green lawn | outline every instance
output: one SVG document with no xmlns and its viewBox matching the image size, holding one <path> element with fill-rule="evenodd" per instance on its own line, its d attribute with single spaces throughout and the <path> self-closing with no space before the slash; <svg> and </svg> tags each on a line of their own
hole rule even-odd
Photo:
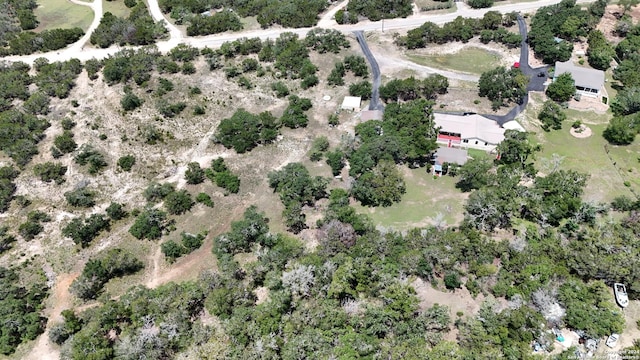
<svg viewBox="0 0 640 360">
<path fill-rule="evenodd" d="M 442 214 L 447 225 L 457 224 L 462 220 L 463 208 L 467 195 L 462 193 L 454 185 L 457 179 L 446 176 L 434 179 L 430 173 L 426 173 L 425 168 L 411 169 L 403 168 L 403 174 L 405 179 L 407 190 L 401 202 L 388 207 L 369 208 L 358 205 L 354 206 L 359 213 L 368 214 L 373 220 L 376 225 L 401 230 L 431 225 L 438 214 Z"/>
<path fill-rule="evenodd" d="M 475 74 L 481 74 L 486 71 L 496 68 L 500 63 L 500 56 L 480 48 L 472 47 L 466 47 L 456 53 L 451 54 L 433 55 L 420 55 L 413 53 L 407 53 L 408 59 L 418 64 L 422 65 L 446 70 L 450 70 L 464 72 Z"/>
<path fill-rule="evenodd" d="M 536 137 L 542 145 L 542 152 L 536 155 L 536 167 L 544 172 L 549 171 L 547 164 L 554 154 L 564 157 L 560 165 L 560 169 L 571 169 L 586 173 L 590 175 L 585 191 L 585 200 L 608 202 L 617 196 L 622 195 L 633 196 L 630 191 L 623 183 L 628 180 L 635 191 L 640 191 L 639 167 L 640 145 L 638 141 L 629 146 L 623 147 L 608 145 L 606 140 L 601 135 L 607 125 L 589 125 L 593 133 L 590 137 L 583 139 L 574 138 L 569 132 L 569 127 L 577 119 L 570 115 L 570 120 L 565 121 L 563 129 L 546 133 L 540 129 Z M 605 150 L 606 144 L 613 159 L 609 159 Z"/>
<path fill-rule="evenodd" d="M 77 5 L 65 0 L 38 0 L 38 6 L 34 11 L 37 18 L 40 23 L 35 31 L 49 30 L 59 28 L 71 28 L 78 27 L 86 31 L 93 20 L 94 15 L 92 10 L 88 6 Z"/>
<path fill-rule="evenodd" d="M 123 1 L 103 1 L 103 12 L 109 12 L 118 17 L 124 18 L 128 17 L 130 13 L 130 9 L 125 6 Z"/>
</svg>

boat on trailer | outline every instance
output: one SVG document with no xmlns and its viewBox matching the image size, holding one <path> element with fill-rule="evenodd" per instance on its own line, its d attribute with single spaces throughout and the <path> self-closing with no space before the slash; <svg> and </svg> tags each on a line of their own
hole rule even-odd
<svg viewBox="0 0 640 360">
<path fill-rule="evenodd" d="M 629 300 L 626 289 L 625 285 L 621 283 L 615 283 L 614 286 L 614 292 L 616 301 L 620 307 L 624 308 L 628 306 L 629 302 Z"/>
</svg>

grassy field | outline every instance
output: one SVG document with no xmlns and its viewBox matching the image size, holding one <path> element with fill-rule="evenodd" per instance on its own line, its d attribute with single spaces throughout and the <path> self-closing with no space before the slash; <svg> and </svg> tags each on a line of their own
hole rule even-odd
<svg viewBox="0 0 640 360">
<path fill-rule="evenodd" d="M 447 225 L 457 224 L 462 220 L 463 206 L 467 196 L 454 187 L 456 179 L 446 176 L 434 179 L 430 173 L 426 173 L 425 168 L 413 169 L 404 168 L 403 172 L 407 190 L 403 197 L 401 202 L 388 207 L 372 208 L 354 205 L 358 212 L 368 214 L 376 224 L 385 227 L 391 227 L 398 230 L 404 230 L 416 227 L 430 226 L 441 213 Z"/>
<path fill-rule="evenodd" d="M 104 13 L 109 12 L 118 17 L 124 18 L 128 17 L 130 13 L 130 9 L 125 6 L 123 1 L 103 1 L 103 9 Z"/>
<path fill-rule="evenodd" d="M 633 195 L 629 189 L 623 184 L 628 181 L 631 188 L 636 192 L 640 191 L 639 165 L 640 145 L 638 141 L 631 145 L 624 147 L 608 145 L 606 140 L 601 136 L 606 125 L 589 125 L 593 133 L 589 138 L 580 139 L 573 137 L 569 132 L 570 124 L 577 119 L 571 115 L 569 120 L 564 122 L 562 130 L 545 133 L 540 130 L 535 136 L 542 146 L 542 151 L 536 155 L 537 168 L 544 172 L 548 171 L 548 161 L 555 154 L 563 157 L 560 168 L 565 169 L 571 169 L 586 173 L 590 175 L 585 192 L 585 200 L 608 202 L 618 195 Z M 605 145 L 609 149 L 610 159 L 605 149 Z"/>
<path fill-rule="evenodd" d="M 467 47 L 454 54 L 430 55 L 407 54 L 409 60 L 421 65 L 447 70 L 465 72 L 479 75 L 486 71 L 496 68 L 500 63 L 500 59 L 499 55 L 490 52 L 476 47 Z"/>
<path fill-rule="evenodd" d="M 59 28 L 71 28 L 78 27 L 86 31 L 92 22 L 94 14 L 92 10 L 88 7 L 74 4 L 66 0 L 38 0 L 38 6 L 34 12 L 40 24 L 35 30 L 37 32 L 45 30 L 49 30 Z"/>
</svg>

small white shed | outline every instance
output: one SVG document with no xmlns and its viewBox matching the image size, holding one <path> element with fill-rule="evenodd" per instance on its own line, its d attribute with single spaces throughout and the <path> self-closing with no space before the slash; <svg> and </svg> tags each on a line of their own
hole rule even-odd
<svg viewBox="0 0 640 360">
<path fill-rule="evenodd" d="M 361 97 L 346 96 L 343 101 L 341 107 L 342 110 L 344 110 L 359 111 L 361 106 Z"/>
</svg>

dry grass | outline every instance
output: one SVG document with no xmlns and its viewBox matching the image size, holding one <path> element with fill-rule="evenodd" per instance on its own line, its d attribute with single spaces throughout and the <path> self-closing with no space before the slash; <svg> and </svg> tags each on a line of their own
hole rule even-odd
<svg viewBox="0 0 640 360">
<path fill-rule="evenodd" d="M 94 15 L 92 10 L 87 6 L 78 5 L 66 0 L 38 0 L 38 7 L 33 11 L 40 23 L 35 32 L 60 28 L 71 28 L 78 27 L 86 31 L 92 22 Z"/>
</svg>

